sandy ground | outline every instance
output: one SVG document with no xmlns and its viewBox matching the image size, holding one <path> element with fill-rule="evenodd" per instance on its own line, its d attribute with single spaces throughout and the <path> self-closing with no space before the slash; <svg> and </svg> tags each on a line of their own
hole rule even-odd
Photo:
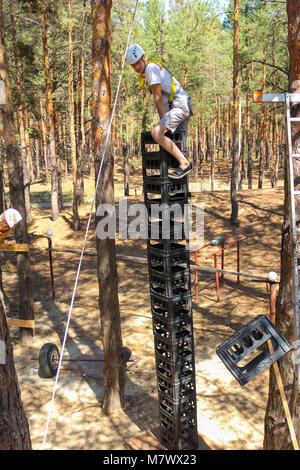
<svg viewBox="0 0 300 470">
<path fill-rule="evenodd" d="M 126 388 L 126 406 L 121 414 L 108 418 L 103 415 L 101 409 L 102 390 L 101 375 L 103 364 L 95 369 L 95 363 L 82 365 L 81 370 L 71 370 L 65 362 L 59 376 L 53 411 L 51 411 L 45 449 L 124 449 L 124 441 L 160 424 L 159 423 L 147 265 L 143 263 L 123 260 L 118 260 L 120 310 L 121 314 L 123 344 L 132 350 L 133 362 L 128 364 Z M 246 386 L 241 387 L 217 356 L 215 350 L 217 346 L 257 315 L 270 313 L 267 284 L 242 278 L 239 285 L 235 276 L 226 276 L 220 288 L 220 301 L 217 303 L 214 274 L 200 273 L 199 278 L 199 293 L 195 299 L 194 274 L 192 287 L 197 390 L 198 430 L 223 449 L 261 450 L 263 441 L 264 419 L 268 390 L 268 371 L 263 372 Z M 40 347 L 47 342 L 55 343 L 61 349 L 79 257 L 73 254 L 53 253 L 56 299 L 52 299 L 46 238 L 40 237 L 50 228 L 53 232 L 53 246 L 57 248 L 69 248 L 81 250 L 90 204 L 81 207 L 82 229 L 76 233 L 72 230 L 72 214 L 70 208 L 65 209 L 57 222 L 51 221 L 49 209 L 34 207 L 34 220 L 30 227 L 31 236 L 31 253 L 33 272 L 36 329 L 33 345 L 19 344 L 17 328 L 11 327 L 11 336 L 14 346 L 14 356 L 25 408 L 29 422 L 33 448 L 42 449 L 54 380 L 39 377 L 37 359 Z M 216 237 L 232 234 L 231 241 L 246 236 L 241 245 L 241 271 L 266 276 L 270 270 L 280 272 L 281 225 L 283 218 L 283 186 L 279 185 L 277 189 L 245 190 L 239 193 L 239 227 L 232 227 L 229 222 L 230 214 L 230 192 L 226 190 L 200 192 L 200 183 L 191 185 L 193 204 L 205 203 L 204 244 Z M 67 339 L 64 357 L 76 358 L 82 354 L 101 351 L 100 326 L 98 303 L 98 288 L 95 257 L 85 256 L 81 271 Z M 4 274 L 5 298 L 9 317 L 17 317 L 18 299 L 14 254 L 7 256 L 11 264 Z M 146 257 L 145 241 L 117 241 L 117 253 L 140 257 Z M 225 269 L 236 270 L 236 247 L 226 250 Z M 198 262 L 203 266 L 213 267 L 213 259 L 205 259 L 217 248 L 207 247 L 201 251 Z M 95 226 L 89 232 L 86 251 L 95 251 Z M 129 198 L 130 202 L 142 202 L 143 198 L 138 190 Z"/>
</svg>

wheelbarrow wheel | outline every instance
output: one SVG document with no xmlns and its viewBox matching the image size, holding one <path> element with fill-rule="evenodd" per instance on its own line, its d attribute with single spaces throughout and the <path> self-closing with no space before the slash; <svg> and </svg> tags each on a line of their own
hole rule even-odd
<svg viewBox="0 0 300 470">
<path fill-rule="evenodd" d="M 58 349 L 56 345 L 52 343 L 46 343 L 41 347 L 39 355 L 39 372 L 41 377 L 46 378 L 50 378 L 56 375 L 57 371 L 60 354 Z"/>
</svg>

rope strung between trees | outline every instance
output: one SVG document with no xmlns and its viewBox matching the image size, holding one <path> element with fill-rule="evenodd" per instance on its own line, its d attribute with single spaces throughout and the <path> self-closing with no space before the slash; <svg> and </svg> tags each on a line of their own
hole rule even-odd
<svg viewBox="0 0 300 470">
<path fill-rule="evenodd" d="M 103 150 L 102 158 L 100 164 L 96 181 L 94 194 L 92 202 L 88 220 L 79 261 L 74 286 L 70 306 L 61 351 L 57 371 L 47 418 L 42 447 L 43 451 L 45 448 L 51 415 L 53 408 L 61 366 L 63 356 L 72 312 L 75 298 L 82 261 L 86 245 L 87 237 L 89 230 L 96 198 L 97 189 L 99 184 L 103 165 L 104 157 L 106 153 L 107 146 L 111 131 L 112 124 L 115 112 L 120 89 L 122 80 L 125 62 L 125 56 L 127 48 L 128 48 L 133 26 L 138 3 L 139 0 L 136 0 L 136 2 L 133 14 L 129 31 L 126 45 L 117 89 L 110 121 L 106 138 Z"/>
</svg>

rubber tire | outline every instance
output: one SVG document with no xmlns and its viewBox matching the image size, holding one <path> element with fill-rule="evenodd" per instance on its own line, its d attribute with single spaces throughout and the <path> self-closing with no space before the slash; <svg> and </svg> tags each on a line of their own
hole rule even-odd
<svg viewBox="0 0 300 470">
<path fill-rule="evenodd" d="M 130 358 L 132 353 L 130 349 L 126 347 L 123 347 L 123 351 L 125 363 L 127 363 L 128 362 Z"/>
<path fill-rule="evenodd" d="M 59 359 L 60 355 L 59 351 L 56 345 L 52 343 L 46 343 L 41 347 L 39 355 L 39 373 L 41 377 L 46 378 L 50 378 L 55 376 L 57 372 L 58 364 Z"/>
</svg>

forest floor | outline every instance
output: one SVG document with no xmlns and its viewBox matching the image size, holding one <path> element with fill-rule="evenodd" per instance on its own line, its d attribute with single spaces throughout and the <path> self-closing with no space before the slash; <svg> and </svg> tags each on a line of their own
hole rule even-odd
<svg viewBox="0 0 300 470">
<path fill-rule="evenodd" d="M 81 249 L 91 204 L 85 204 L 79 209 L 83 227 L 77 233 L 72 230 L 72 208 L 64 209 L 59 219 L 53 223 L 49 208 L 33 206 L 33 221 L 30 225 L 34 291 L 36 331 L 32 344 L 21 344 L 18 338 L 18 328 L 10 327 L 11 337 L 14 347 L 14 356 L 24 405 L 29 422 L 33 448 L 41 450 L 47 419 L 50 415 L 45 449 L 66 449 L 105 450 L 124 449 L 125 441 L 157 426 L 159 422 L 147 264 L 118 259 L 119 295 L 123 342 L 132 352 L 132 362 L 128 363 L 124 411 L 108 419 L 101 412 L 103 363 L 63 362 L 52 412 L 48 413 L 55 378 L 44 379 L 39 376 L 37 356 L 42 345 L 49 342 L 54 343 L 61 349 L 79 259 L 79 255 L 58 253 L 53 253 L 55 301 L 52 300 L 47 239 L 42 237 L 49 228 L 53 231 L 53 248 Z M 220 301 L 216 302 L 215 275 L 201 272 L 199 276 L 199 293 L 195 299 L 194 273 L 192 286 L 197 393 L 198 431 L 224 450 L 262 450 L 264 430 L 264 418 L 268 394 L 268 369 L 242 388 L 216 355 L 216 347 L 256 316 L 269 313 L 269 295 L 266 283 L 241 278 L 238 285 L 236 277 L 227 275 L 220 286 Z M 238 195 L 240 227 L 232 227 L 229 222 L 231 210 L 229 186 L 218 184 L 214 192 L 209 192 L 209 183 L 190 183 L 193 197 L 190 202 L 196 204 L 204 203 L 204 244 L 217 237 L 232 234 L 228 242 L 246 236 L 241 245 L 241 271 L 267 277 L 268 271 L 276 271 L 280 275 L 281 226 L 283 219 L 283 183 L 273 190 L 266 181 L 266 189 L 241 190 Z M 66 344 L 65 357 L 77 358 L 84 354 L 100 358 L 102 349 L 98 303 L 98 287 L 95 256 L 84 256 Z M 18 300 L 15 255 L 11 254 L 4 273 L 5 299 L 9 317 L 18 317 Z M 142 240 L 117 240 L 117 253 L 138 257 L 146 257 L 146 243 Z M 225 251 L 225 269 L 236 271 L 236 248 L 232 247 Z M 213 258 L 205 259 L 218 248 L 207 247 L 200 252 L 198 263 L 213 268 Z M 143 202 L 141 185 L 137 182 L 129 203 Z M 91 226 L 85 251 L 95 251 L 95 227 Z M 116 191 L 116 199 L 123 193 L 120 184 Z"/>
</svg>

